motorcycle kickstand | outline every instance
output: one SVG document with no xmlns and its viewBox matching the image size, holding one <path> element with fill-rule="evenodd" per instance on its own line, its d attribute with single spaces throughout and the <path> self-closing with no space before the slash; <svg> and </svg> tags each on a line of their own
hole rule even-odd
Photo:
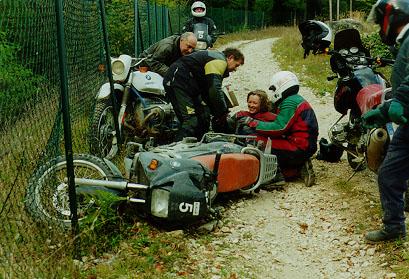
<svg viewBox="0 0 409 279">
<path fill-rule="evenodd" d="M 352 174 L 348 179 L 347 182 L 349 182 L 355 175 L 358 171 L 357 171 L 361 166 L 364 162 L 363 160 L 356 168 Z"/>
</svg>

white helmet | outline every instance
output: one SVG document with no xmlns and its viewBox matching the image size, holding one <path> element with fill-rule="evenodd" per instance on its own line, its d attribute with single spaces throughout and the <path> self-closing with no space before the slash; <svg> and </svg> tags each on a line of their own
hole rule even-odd
<svg viewBox="0 0 409 279">
<path fill-rule="evenodd" d="M 194 17 L 204 17 L 206 14 L 206 6 L 203 2 L 199 1 L 197 1 L 193 3 L 191 7 L 191 12 Z M 201 11 L 196 11 L 197 8 L 201 8 L 203 10 Z"/>
<path fill-rule="evenodd" d="M 293 73 L 289 71 L 281 71 L 274 74 L 271 80 L 271 84 L 269 88 L 272 91 L 269 97 L 273 103 L 275 103 L 280 100 L 283 96 L 283 92 L 284 92 L 288 89 L 294 86 L 299 86 L 299 82 L 297 76 Z"/>
</svg>

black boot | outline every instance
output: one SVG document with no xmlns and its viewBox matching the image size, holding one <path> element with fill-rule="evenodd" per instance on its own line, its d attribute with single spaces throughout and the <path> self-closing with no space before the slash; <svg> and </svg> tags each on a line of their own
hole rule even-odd
<svg viewBox="0 0 409 279">
<path fill-rule="evenodd" d="M 406 239 L 406 235 L 405 231 L 400 230 L 388 231 L 384 229 L 380 229 L 382 230 L 377 230 L 368 232 L 365 236 L 365 239 L 370 242 L 375 242 L 388 241 L 397 240 L 399 239 L 404 240 Z"/>
<path fill-rule="evenodd" d="M 308 187 L 310 187 L 315 184 L 315 173 L 313 169 L 313 166 L 310 158 L 304 164 L 301 169 L 301 177 L 304 181 L 305 185 Z"/>
<path fill-rule="evenodd" d="M 268 184 L 262 185 L 261 188 L 265 190 L 270 190 L 279 189 L 286 185 L 285 177 L 284 176 L 281 171 L 280 167 L 277 167 L 277 169 L 276 174 L 272 181 Z"/>
</svg>

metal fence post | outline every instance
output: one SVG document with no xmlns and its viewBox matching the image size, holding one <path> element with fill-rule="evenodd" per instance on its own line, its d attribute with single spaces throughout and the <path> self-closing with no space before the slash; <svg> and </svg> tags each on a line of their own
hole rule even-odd
<svg viewBox="0 0 409 279">
<path fill-rule="evenodd" d="M 70 113 L 68 91 L 68 79 L 67 62 L 64 29 L 64 21 L 63 0 L 55 0 L 57 34 L 57 41 L 59 61 L 61 100 L 61 104 L 64 127 L 65 154 L 66 158 L 68 183 L 69 194 L 70 216 L 72 227 L 72 232 L 74 239 L 74 257 L 77 258 L 79 256 L 76 236 L 79 230 L 78 223 L 76 193 L 74 178 L 75 178 L 73 160 L 72 139 Z"/>
<path fill-rule="evenodd" d="M 135 57 L 138 57 L 139 52 L 138 45 L 139 23 L 138 25 L 139 11 L 138 4 L 138 0 L 134 0 L 134 51 Z"/>
<path fill-rule="evenodd" d="M 147 18 L 148 34 L 148 45 L 150 46 L 152 43 L 151 28 L 151 24 L 150 7 L 150 2 L 151 1 L 147 0 Z"/>
<path fill-rule="evenodd" d="M 99 0 L 100 12 L 101 20 L 103 35 L 105 52 L 106 66 L 107 75 L 109 80 L 110 86 L 110 92 L 111 90 L 110 98 L 112 105 L 112 109 L 114 120 L 115 131 L 117 136 L 117 143 L 120 144 L 122 143 L 122 136 L 120 132 L 118 120 L 118 115 L 116 99 L 114 93 L 114 84 L 112 75 L 111 58 L 108 37 L 106 22 L 106 15 L 105 11 L 104 0 Z"/>
<path fill-rule="evenodd" d="M 155 21 L 155 41 L 157 42 L 159 40 L 158 35 L 158 21 L 157 8 L 157 4 L 155 1 L 154 5 L 154 9 Z"/>
</svg>

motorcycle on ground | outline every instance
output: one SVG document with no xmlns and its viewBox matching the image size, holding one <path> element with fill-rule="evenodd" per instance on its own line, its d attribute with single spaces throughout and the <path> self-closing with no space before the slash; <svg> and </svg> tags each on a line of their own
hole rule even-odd
<svg viewBox="0 0 409 279">
<path fill-rule="evenodd" d="M 91 154 L 111 159 L 118 153 L 118 137 L 120 136 L 123 142 L 133 141 L 140 143 L 146 143 L 149 139 L 154 138 L 156 144 L 163 144 L 172 142 L 176 133 L 178 122 L 172 106 L 165 96 L 165 91 L 162 83 L 163 79 L 159 74 L 149 71 L 147 67 L 139 67 L 144 59 L 137 60 L 127 55 L 122 55 L 111 60 L 114 89 L 113 93 L 118 107 L 118 119 L 114 119 L 113 108 L 110 95 L 111 91 L 109 82 L 102 85 L 96 96 L 96 105 L 91 119 L 89 140 Z M 114 121 L 118 122 L 120 135 L 116 134 Z"/>
<path fill-rule="evenodd" d="M 217 211 L 213 205 L 216 195 L 223 192 L 241 191 L 245 193 L 253 193 L 260 185 L 268 183 L 276 176 L 277 160 L 275 155 L 264 153 L 248 142 L 255 141 L 255 136 L 244 136 L 216 133 L 206 133 L 199 142 L 194 138 L 186 138 L 182 141 L 145 150 L 141 143 L 128 142 L 124 160 L 125 174 L 123 175 L 113 163 L 107 159 L 85 154 L 74 155 L 74 167 L 79 223 L 98 207 L 98 199 L 102 193 L 112 194 L 123 204 L 135 207 L 134 213 L 165 223 L 182 224 L 193 222 L 209 216 L 217 217 Z M 71 227 L 67 177 L 67 165 L 64 157 L 58 157 L 45 164 L 36 171 L 29 183 L 25 204 L 30 215 L 37 221 L 65 228 Z"/>
</svg>

